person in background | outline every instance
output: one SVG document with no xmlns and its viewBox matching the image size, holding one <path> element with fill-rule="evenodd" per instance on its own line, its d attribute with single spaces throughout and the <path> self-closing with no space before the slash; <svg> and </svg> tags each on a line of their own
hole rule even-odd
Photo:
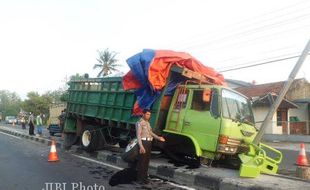
<svg viewBox="0 0 310 190">
<path fill-rule="evenodd" d="M 34 135 L 34 115 L 30 112 L 29 118 L 28 119 L 29 131 L 29 135 Z"/>
<path fill-rule="evenodd" d="M 26 117 L 22 116 L 21 121 L 22 129 L 26 129 L 26 125 L 25 127 L 26 123 L 25 118 Z"/>
<path fill-rule="evenodd" d="M 42 127 L 43 123 L 42 118 L 42 114 L 40 113 L 36 118 L 37 132 L 39 136 L 42 136 Z"/>
<path fill-rule="evenodd" d="M 60 129 L 61 129 L 61 133 L 63 133 L 64 127 L 66 116 L 66 109 L 65 109 L 63 110 L 62 110 L 60 115 L 58 116 Z"/>
</svg>

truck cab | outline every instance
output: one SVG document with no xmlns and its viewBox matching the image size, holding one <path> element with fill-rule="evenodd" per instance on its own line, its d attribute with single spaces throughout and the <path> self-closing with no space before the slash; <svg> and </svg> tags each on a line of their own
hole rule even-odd
<svg viewBox="0 0 310 190">
<path fill-rule="evenodd" d="M 246 97 L 235 91 L 222 86 L 210 85 L 205 85 L 185 84 L 179 86 L 176 90 L 172 99 L 170 108 L 168 114 L 164 132 L 170 140 L 175 146 L 174 151 L 180 153 L 191 153 L 196 156 L 211 159 L 219 159 L 223 155 L 235 155 L 246 149 L 245 143 L 249 143 L 253 141 L 257 131 L 254 125 L 255 124 L 250 102 Z"/>
</svg>

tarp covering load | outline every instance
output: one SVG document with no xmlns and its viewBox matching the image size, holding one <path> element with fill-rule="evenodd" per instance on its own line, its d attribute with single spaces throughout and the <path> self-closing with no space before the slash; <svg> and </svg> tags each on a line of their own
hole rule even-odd
<svg viewBox="0 0 310 190">
<path fill-rule="evenodd" d="M 146 49 L 141 52 L 127 59 L 127 63 L 131 70 L 123 77 L 123 86 L 125 90 L 135 89 L 135 93 L 137 97 L 137 101 L 134 108 L 133 113 L 135 115 L 140 115 L 143 109 L 150 108 L 155 101 L 160 95 L 163 89 L 167 84 L 167 79 L 168 79 L 171 67 L 174 65 L 194 71 L 207 76 L 212 77 L 214 84 L 221 85 L 225 85 L 224 77 L 213 69 L 209 67 L 205 66 L 199 61 L 190 55 L 186 53 L 182 52 L 178 52 L 166 50 L 154 50 Z M 173 83 L 169 83 L 167 88 L 171 87 L 170 88 L 170 92 L 173 88 L 175 89 L 177 81 L 182 79 L 175 78 Z"/>
</svg>

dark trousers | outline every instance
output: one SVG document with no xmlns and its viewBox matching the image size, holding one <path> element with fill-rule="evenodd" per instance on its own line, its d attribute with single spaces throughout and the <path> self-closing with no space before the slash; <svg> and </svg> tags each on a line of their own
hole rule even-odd
<svg viewBox="0 0 310 190">
<path fill-rule="evenodd" d="M 34 127 L 33 123 L 29 123 L 29 135 L 34 135 Z"/>
<path fill-rule="evenodd" d="M 148 171 L 150 158 L 151 152 L 152 143 L 153 142 L 149 141 L 142 140 L 142 143 L 144 148 L 146 152 L 143 154 L 139 154 L 139 156 L 137 166 L 137 179 L 138 181 L 142 181 L 147 180 Z"/>
</svg>

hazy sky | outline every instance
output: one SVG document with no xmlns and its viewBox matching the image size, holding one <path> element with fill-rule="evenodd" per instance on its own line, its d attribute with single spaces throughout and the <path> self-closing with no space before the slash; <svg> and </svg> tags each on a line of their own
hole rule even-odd
<svg viewBox="0 0 310 190">
<path fill-rule="evenodd" d="M 0 79 L 0 88 L 16 92 L 23 98 L 28 91 L 37 91 L 42 93 L 48 90 L 54 90 L 64 86 L 65 78 L 78 73 L 82 74 L 89 73 L 93 78 L 100 70 L 92 70 L 98 56 L 96 50 L 103 50 L 109 48 L 119 53 L 118 58 L 124 72 L 129 71 L 125 61 L 129 57 L 145 48 L 158 49 L 168 49 L 188 52 L 205 64 L 218 70 L 222 70 L 244 64 L 252 64 L 289 57 L 300 54 L 310 37 L 310 0 L 236 0 L 232 1 L 216 0 L 126 0 L 1 0 L 0 5 L 0 64 L 1 68 Z M 285 80 L 296 62 L 296 58 L 263 66 L 223 73 L 225 78 L 230 78 L 250 82 L 254 80 L 258 83 L 262 83 Z M 298 76 L 310 79 L 310 57 L 304 64 Z"/>
</svg>

